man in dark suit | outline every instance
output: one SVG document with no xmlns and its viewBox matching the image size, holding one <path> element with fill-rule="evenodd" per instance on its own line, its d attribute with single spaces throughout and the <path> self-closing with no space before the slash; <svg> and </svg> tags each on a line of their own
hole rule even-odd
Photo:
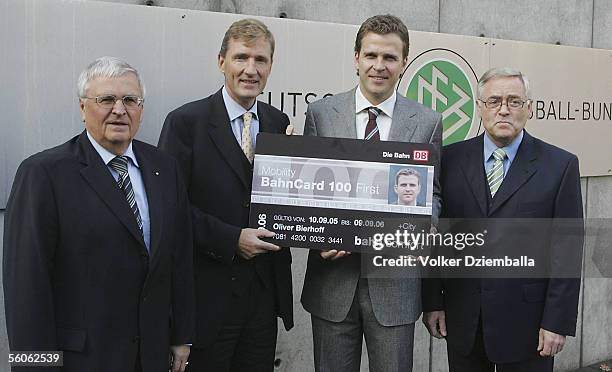
<svg viewBox="0 0 612 372">
<path fill-rule="evenodd" d="M 420 282 L 419 278 L 361 278 L 361 263 L 359 254 L 348 255 L 346 251 L 331 250 L 322 252 L 310 250 L 301 301 L 304 307 L 311 315 L 314 346 L 314 362 L 316 371 L 359 371 L 363 336 L 365 336 L 371 371 L 411 371 L 415 320 L 421 315 Z M 434 145 L 434 162 L 438 162 L 441 143 L 442 121 L 441 115 L 396 93 L 397 82 L 407 63 L 409 40 L 408 30 L 401 20 L 391 15 L 380 15 L 369 18 L 362 24 L 356 36 L 354 61 L 359 81 L 357 88 L 312 103 L 307 108 L 304 135 L 427 143 Z M 440 204 L 438 181 L 436 170 L 433 203 L 433 222 L 437 221 Z"/>
<path fill-rule="evenodd" d="M 566 336 L 575 334 L 580 281 L 582 242 L 582 204 L 578 163 L 576 156 L 533 137 L 523 129 L 533 110 L 528 80 L 520 71 L 508 68 L 494 68 L 481 77 L 478 87 L 478 109 L 486 133 L 472 139 L 445 147 L 443 152 L 441 178 L 443 203 L 442 216 L 462 226 L 462 232 L 477 227 L 489 231 L 483 253 L 494 252 L 499 255 L 506 255 L 521 250 L 536 258 L 535 263 L 547 272 L 534 272 L 531 277 L 509 278 L 510 271 L 498 271 L 497 277 L 469 275 L 473 278 L 432 278 L 424 281 L 423 295 L 424 323 L 434 337 L 446 337 L 450 371 L 500 371 L 552 371 L 554 355 L 562 350 Z M 560 224 L 570 227 L 555 231 Z"/>
<path fill-rule="evenodd" d="M 183 371 L 189 354 L 189 344 L 192 340 L 194 308 L 191 229 L 188 199 L 176 161 L 152 146 L 133 139 L 140 125 L 145 91 L 137 71 L 128 64 L 114 57 L 103 57 L 96 60 L 81 73 L 78 83 L 80 108 L 86 131 L 59 146 L 34 155 L 23 162 L 17 171 L 5 217 L 3 276 L 7 327 L 11 351 L 61 350 L 64 354 L 62 372 L 167 372 L 170 349 L 174 358 L 172 372 Z M 32 371 L 61 369 L 34 367 Z"/>
<path fill-rule="evenodd" d="M 232 24 L 225 34 L 218 57 L 218 65 L 225 78 L 225 85 L 214 94 L 204 99 L 186 104 L 168 114 L 159 141 L 159 147 L 176 157 L 185 177 L 193 213 L 195 282 L 196 286 L 196 336 L 188 370 L 193 371 L 273 371 L 277 329 L 277 315 L 282 318 L 287 330 L 293 326 L 292 299 L 291 255 L 288 248 L 282 249 L 261 239 L 275 235 L 269 230 L 248 228 L 252 173 L 253 150 L 258 132 L 284 133 L 289 123 L 288 117 L 277 109 L 256 99 L 264 88 L 271 70 L 274 48 L 274 37 L 262 22 L 251 19 L 243 19 Z"/>
</svg>

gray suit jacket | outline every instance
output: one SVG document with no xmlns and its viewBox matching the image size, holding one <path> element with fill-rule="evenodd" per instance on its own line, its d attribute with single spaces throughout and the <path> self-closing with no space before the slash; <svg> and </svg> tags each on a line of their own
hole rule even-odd
<svg viewBox="0 0 612 372">
<path fill-rule="evenodd" d="M 360 258 L 357 253 L 334 261 L 323 260 L 318 251 L 312 250 L 309 255 L 301 301 L 305 309 L 313 315 L 329 321 L 339 322 L 345 319 L 352 304 L 360 274 Z M 398 94 L 394 110 L 389 137 L 390 141 L 432 143 L 436 150 L 434 156 L 436 168 L 434 183 L 433 213 L 432 222 L 436 226 L 440 208 L 440 189 L 438 179 L 440 154 L 442 138 L 442 119 L 441 115 Z M 393 326 L 414 323 L 421 314 L 420 279 L 376 279 L 368 279 L 369 291 L 374 313 L 379 323 L 384 326 Z M 347 138 L 357 138 L 355 123 L 355 89 L 311 103 L 308 107 L 305 122 L 304 135 Z"/>
</svg>

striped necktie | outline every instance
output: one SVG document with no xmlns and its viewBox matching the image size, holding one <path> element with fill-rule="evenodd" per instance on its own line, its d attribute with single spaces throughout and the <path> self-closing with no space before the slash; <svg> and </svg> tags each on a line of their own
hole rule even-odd
<svg viewBox="0 0 612 372">
<path fill-rule="evenodd" d="M 373 107 L 368 107 L 368 120 L 365 131 L 364 140 L 380 140 L 379 129 L 377 123 L 377 118 L 380 113 L 380 109 Z"/>
<path fill-rule="evenodd" d="M 497 148 L 492 155 L 494 158 L 494 163 L 491 169 L 487 173 L 487 179 L 492 198 L 496 193 L 499 189 L 503 180 L 504 174 L 503 161 L 507 156 L 505 152 L 502 148 Z"/>
<path fill-rule="evenodd" d="M 253 113 L 249 112 L 245 112 L 243 115 L 243 123 L 244 123 L 242 132 L 241 147 L 245 155 L 251 164 L 254 158 L 254 152 L 252 142 L 252 138 L 250 129 L 253 115 Z"/>
<path fill-rule="evenodd" d="M 114 170 L 118 173 L 119 177 L 117 181 L 118 185 L 124 193 L 128 202 L 129 206 L 133 213 L 136 219 L 136 221 L 141 232 L 142 233 L 143 226 L 141 217 L 135 197 L 134 191 L 131 182 L 128 171 L 128 158 L 125 156 L 117 156 L 111 160 L 108 165 Z"/>
</svg>

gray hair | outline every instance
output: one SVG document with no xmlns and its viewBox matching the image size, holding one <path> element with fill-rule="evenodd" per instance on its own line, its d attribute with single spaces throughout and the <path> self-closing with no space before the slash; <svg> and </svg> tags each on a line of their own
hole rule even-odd
<svg viewBox="0 0 612 372">
<path fill-rule="evenodd" d="M 137 70 L 126 62 L 118 58 L 109 56 L 104 56 L 99 58 L 98 58 L 88 65 L 80 74 L 77 83 L 77 93 L 80 98 L 86 97 L 86 91 L 90 82 L 98 78 L 113 78 L 122 76 L 129 73 L 134 74 L 138 81 L 142 95 L 144 99 L 146 90 L 143 82 Z"/>
<path fill-rule="evenodd" d="M 477 95 L 480 99 L 485 84 L 490 80 L 495 78 L 508 77 L 515 77 L 519 78 L 522 82 L 525 90 L 525 94 L 528 99 L 531 99 L 531 92 L 529 80 L 522 72 L 516 69 L 508 67 L 500 67 L 496 68 L 492 68 L 487 71 L 483 74 L 479 80 L 477 88 Z"/>
</svg>

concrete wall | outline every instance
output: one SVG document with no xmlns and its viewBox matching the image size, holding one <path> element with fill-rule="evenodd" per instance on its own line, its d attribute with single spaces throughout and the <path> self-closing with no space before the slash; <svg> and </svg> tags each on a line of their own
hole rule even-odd
<svg viewBox="0 0 612 372">
<path fill-rule="evenodd" d="M 151 0 L 147 2 L 157 6 L 225 12 L 252 15 L 352 24 L 359 24 L 366 18 L 374 14 L 389 13 L 399 16 L 413 30 L 437 32 L 539 42 L 586 47 L 611 48 L 612 4 L 607 0 L 543 0 L 535 2 L 528 0 L 518 0 L 510 2 L 493 0 L 396 0 L 381 2 L 372 2 L 367 0 L 343 1 L 313 0 L 270 0 L 260 1 L 238 0 Z M 135 4 L 144 4 L 148 0 L 105 0 L 113 2 Z"/>
<path fill-rule="evenodd" d="M 593 30 L 593 41 L 591 47 L 603 49 L 612 49 L 612 2 L 605 0 L 595 0 L 594 3 Z"/>
<path fill-rule="evenodd" d="M 171 7 L 274 17 L 283 17 L 316 21 L 352 24 L 359 24 L 370 15 L 377 13 L 390 13 L 401 17 L 411 30 L 427 31 L 518 40 L 607 49 L 612 49 L 612 3 L 607 0 L 543 0 L 535 2 L 528 0 L 518 0 L 510 2 L 491 0 L 394 0 L 382 2 L 373 2 L 366 0 L 356 0 L 351 2 L 320 0 L 271 0 L 259 1 L 237 0 L 149 0 L 156 6 Z M 105 0 L 119 3 L 144 4 L 147 0 Z"/>
<path fill-rule="evenodd" d="M 518 0 L 511 2 L 488 0 L 393 0 L 376 3 L 367 0 L 343 1 L 315 0 L 308 1 L 282 0 L 249 1 L 244 0 L 153 0 L 156 5 L 180 8 L 277 17 L 282 14 L 289 18 L 352 24 L 360 24 L 367 16 L 377 13 L 391 13 L 400 16 L 410 29 L 418 30 L 541 42 L 574 46 L 612 49 L 612 3 L 608 0 Z M 609 330 L 612 324 L 612 282 L 609 278 L 588 278 L 584 280 L 580 306 L 581 310 L 577 337 L 569 339 L 564 351 L 556 360 L 557 371 L 567 371 L 601 360 L 612 357 L 612 334 Z M 306 260 L 306 251 L 294 249 L 294 284 L 296 327 L 290 332 L 279 331 L 278 357 L 281 361 L 278 370 L 289 371 L 312 371 L 312 346 L 309 318 L 299 303 Z M 582 180 L 586 216 L 592 218 L 612 218 L 612 177 L 596 177 Z M 419 322 L 417 329 L 415 347 L 415 372 L 434 371 L 447 371 L 444 341 L 432 340 Z M 7 169 L 1 163 L 6 161 L 13 147 L 46 147 L 58 143 L 55 138 L 66 138 L 77 131 L 76 124 L 61 126 L 54 134 L 38 132 L 29 134 L 23 143 L 8 143 L 0 138 L 0 169 Z M 25 32 L 32 27 L 24 24 L 22 29 L 6 30 L 0 24 L 0 33 L 18 35 L 13 38 L 1 37 L 3 50 L 12 46 L 8 43 L 19 43 L 32 36 Z M 25 85 L 0 91 L 0 98 L 7 100 L 25 97 L 26 93 L 20 91 Z M 0 327 L 0 355 L 7 355 L 6 329 L 3 323 Z M 48 22 L 58 23 L 57 32 L 69 32 L 62 25 L 62 15 L 51 13 Z M 142 4 L 145 0 L 108 0 L 120 3 Z M 66 123 L 76 123 L 73 111 L 66 114 Z M 8 370 L 3 357 L 0 362 L 0 371 Z M 30 98 L 43 103 L 38 94 L 30 93 Z M 44 120 L 44 118 L 24 118 L 23 122 Z M 0 63 L 14 57 L 9 54 L 0 58 Z M 68 100 L 74 97 L 72 92 L 62 92 Z M 73 73 L 81 67 L 75 66 L 68 79 L 74 79 Z M 367 358 L 364 354 L 363 371 L 367 370 Z M 591 263 L 587 259 L 584 270 L 589 270 Z M 0 212 L 0 227 L 3 223 L 4 212 Z M 0 174 L 1 183 L 9 176 Z M 2 305 L 0 319 L 4 319 L 4 309 Z M 36 79 L 35 74 L 22 79 Z M 12 123 L 1 123 L 4 128 Z M 0 12 L 4 4 L 0 0 Z M 28 128 L 20 129 L 26 133 Z"/>
<path fill-rule="evenodd" d="M 607 273 L 607 278 L 598 277 L 593 266 L 594 262 L 586 257 L 584 270 L 587 275 L 583 282 L 582 325 L 580 330 L 582 339 L 580 355 L 583 365 L 588 365 L 606 358 L 612 358 L 612 332 L 608 331 L 612 328 L 612 284 L 611 273 Z M 588 179 L 586 190 L 587 199 L 586 204 L 587 216 L 593 220 L 592 224 L 602 225 L 611 228 L 612 224 L 612 177 L 594 177 Z M 603 241 L 599 236 L 587 236 L 587 253 L 595 247 L 606 250 L 608 262 L 610 262 L 610 251 L 612 244 L 611 240 Z"/>
</svg>

